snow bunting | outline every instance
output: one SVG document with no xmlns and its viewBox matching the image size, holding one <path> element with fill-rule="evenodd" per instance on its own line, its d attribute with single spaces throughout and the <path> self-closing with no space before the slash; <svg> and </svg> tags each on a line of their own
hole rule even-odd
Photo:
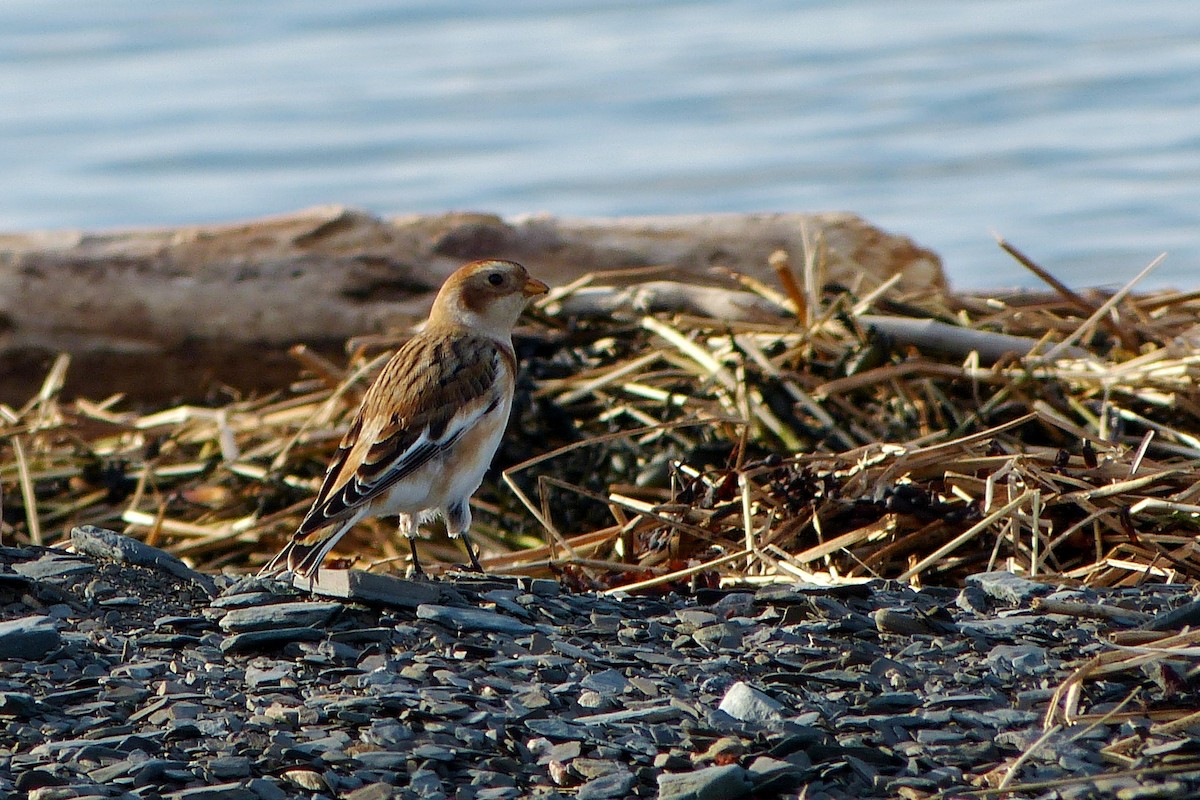
<svg viewBox="0 0 1200 800">
<path fill-rule="evenodd" d="M 415 573 L 423 574 L 415 546 L 418 524 L 441 515 L 451 537 L 463 536 L 472 569 L 483 571 L 468 535 L 471 518 L 469 500 L 481 483 L 500 442 L 510 414 L 516 368 L 511 332 L 529 299 L 549 289 L 515 262 L 496 260 L 472 262 L 453 273 L 438 292 L 425 327 L 397 351 L 368 390 L 327 471 L 314 503 L 287 545 L 258 574 L 266 577 L 285 571 L 311 577 L 340 538 L 364 517 L 399 515 L 399 531 L 409 539 Z"/>
</svg>

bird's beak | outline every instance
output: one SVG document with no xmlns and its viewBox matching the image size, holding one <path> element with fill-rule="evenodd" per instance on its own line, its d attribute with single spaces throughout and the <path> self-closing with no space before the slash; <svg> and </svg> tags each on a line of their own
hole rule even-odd
<svg viewBox="0 0 1200 800">
<path fill-rule="evenodd" d="M 532 297 L 546 293 L 549 288 L 545 283 L 531 277 L 528 277 L 522 291 L 526 297 Z"/>
</svg>

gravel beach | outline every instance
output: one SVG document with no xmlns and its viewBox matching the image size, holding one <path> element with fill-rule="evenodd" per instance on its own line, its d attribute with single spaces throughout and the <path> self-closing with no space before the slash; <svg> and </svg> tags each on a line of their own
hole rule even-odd
<svg viewBox="0 0 1200 800">
<path fill-rule="evenodd" d="M 883 581 L 843 586 L 776 585 L 652 597 L 569 593 L 554 581 L 461 575 L 422 583 L 367 573 L 323 574 L 317 593 L 254 578 L 197 574 L 169 554 L 109 531 L 81 527 L 72 534 L 72 550 L 0 546 L 0 795 L 45 800 L 80 797 L 275 800 L 290 798 L 505 800 L 509 798 L 719 798 L 1194 797 L 1200 790 L 1200 709 L 1194 647 L 1171 648 L 1200 617 L 1200 606 L 1186 585 L 1153 585 L 1100 591 L 1038 583 L 1005 573 L 972 575 L 965 588 L 923 588 Z"/>
</svg>

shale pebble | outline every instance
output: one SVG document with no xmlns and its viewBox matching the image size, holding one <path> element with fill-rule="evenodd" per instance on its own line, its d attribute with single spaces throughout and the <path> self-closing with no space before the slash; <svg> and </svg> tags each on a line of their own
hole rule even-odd
<svg viewBox="0 0 1200 800">
<path fill-rule="evenodd" d="M 690 772 L 675 774 L 663 774 L 658 777 L 659 800 L 733 800 L 747 795 L 753 790 L 753 784 L 746 770 L 736 764 L 710 767 Z"/>
<path fill-rule="evenodd" d="M 311 627 L 323 625 L 329 621 L 344 608 L 340 603 L 289 602 L 247 606 L 229 611 L 219 621 L 220 628 L 231 633 L 288 627 Z"/>
<path fill-rule="evenodd" d="M 0 659 L 38 660 L 60 646 L 62 638 L 54 621 L 45 615 L 30 615 L 14 619 L 0 622 Z"/>
<path fill-rule="evenodd" d="M 89 525 L 75 527 L 71 532 L 71 542 L 77 552 L 140 566 L 156 568 L 173 576 L 193 583 L 201 587 L 211 596 L 217 595 L 217 588 L 212 578 L 192 569 L 176 557 L 164 551 L 116 532 Z"/>
<path fill-rule="evenodd" d="M 1112 651 L 1111 634 L 1141 621 L 1162 620 L 1195 600 L 1186 587 L 1147 584 L 1111 590 L 1044 587 L 1021 577 L 987 576 L 961 590 L 874 581 L 845 587 L 765 586 L 752 591 L 703 590 L 695 597 L 577 595 L 550 581 L 469 576 L 422 582 L 338 570 L 344 596 L 316 595 L 279 581 L 211 575 L 218 597 L 160 568 L 35 548 L 0 548 L 0 623 L 50 630 L 35 659 L 0 653 L 0 725 L 19 746 L 0 752 L 0 795 L 283 799 L 294 797 L 425 800 L 491 798 L 760 797 L 872 800 L 970 791 L 981 774 L 1009 766 L 1045 734 L 1041 723 L 1058 687 L 1086 660 Z M 1196 707 L 1200 698 L 1181 664 L 1160 660 L 1084 681 L 1079 710 L 1094 720 L 1115 709 L 1157 714 L 1060 730 L 1019 766 L 1018 783 L 1080 775 L 1118 791 L 1195 797 L 1200 779 L 1185 773 L 1138 788 L 1107 774 L 1119 769 L 1101 751 L 1117 739 L 1139 769 L 1171 766 L 1192 753 L 1194 732 L 1159 724 L 1164 714 Z M 1065 617 L 1073 602 L 1107 609 L 1101 616 Z M 1136 688 L 1138 707 L 1121 706 Z"/>
<path fill-rule="evenodd" d="M 428 620 L 461 632 L 491 632 L 513 634 L 522 634 L 534 632 L 535 628 L 528 624 L 492 611 L 481 609 L 462 608 L 429 604 L 422 604 L 415 609 L 418 619 Z"/>
<path fill-rule="evenodd" d="M 776 700 L 762 691 L 743 682 L 737 682 L 726 691 L 718 707 L 722 711 L 737 720 L 764 725 L 780 721 L 784 714 L 784 707 Z"/>
<path fill-rule="evenodd" d="M 1027 604 L 1037 597 L 1049 594 L 1053 591 L 1053 587 L 1017 576 L 1011 573 L 1001 571 L 975 574 L 967 577 L 967 584 L 978 588 L 991 597 L 1010 604 Z"/>
</svg>

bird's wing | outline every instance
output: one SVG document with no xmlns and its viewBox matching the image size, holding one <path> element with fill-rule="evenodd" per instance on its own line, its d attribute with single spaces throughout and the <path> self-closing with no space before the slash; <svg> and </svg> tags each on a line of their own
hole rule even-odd
<svg viewBox="0 0 1200 800">
<path fill-rule="evenodd" d="M 485 337 L 462 334 L 455 336 L 419 336 L 409 341 L 393 356 L 366 395 L 360 409 L 331 462 L 315 502 L 292 539 L 298 541 L 323 528 L 348 517 L 452 446 L 463 434 L 499 405 L 515 370 L 513 354 L 501 343 Z"/>
</svg>

